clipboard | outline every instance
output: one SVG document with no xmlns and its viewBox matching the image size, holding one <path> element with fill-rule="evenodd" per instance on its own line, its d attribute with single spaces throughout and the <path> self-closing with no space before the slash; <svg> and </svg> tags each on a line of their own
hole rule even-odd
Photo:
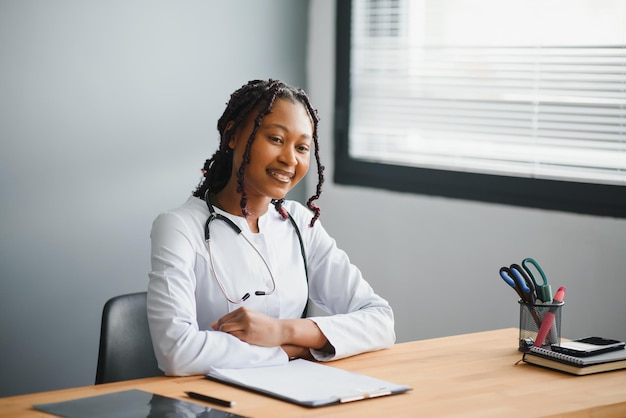
<svg viewBox="0 0 626 418">
<path fill-rule="evenodd" d="M 208 379 L 265 395 L 281 400 L 302 406 L 312 408 L 386 396 L 399 394 L 412 390 L 410 386 L 385 381 L 365 375 L 302 359 L 295 359 L 284 365 L 265 367 L 238 369 L 229 369 L 213 368 L 204 376 Z"/>
</svg>

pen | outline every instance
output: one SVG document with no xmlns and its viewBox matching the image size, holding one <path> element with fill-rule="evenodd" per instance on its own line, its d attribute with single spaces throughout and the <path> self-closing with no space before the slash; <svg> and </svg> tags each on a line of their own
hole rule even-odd
<svg viewBox="0 0 626 418">
<path fill-rule="evenodd" d="M 534 345 L 536 347 L 541 347 L 548 333 L 551 329 L 554 322 L 555 316 L 552 307 L 546 314 L 540 327 Z M 566 288 L 561 286 L 557 291 L 553 298 L 553 302 L 559 303 L 563 302 L 565 294 Z M 556 343 L 559 341 L 553 341 Z"/>
<path fill-rule="evenodd" d="M 229 401 L 205 395 L 196 392 L 188 391 L 184 391 L 189 397 L 218 405 L 228 407 L 236 406 L 234 401 Z"/>
</svg>

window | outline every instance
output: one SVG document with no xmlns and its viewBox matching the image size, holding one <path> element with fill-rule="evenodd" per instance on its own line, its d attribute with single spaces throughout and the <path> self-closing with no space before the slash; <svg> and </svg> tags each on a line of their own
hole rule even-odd
<svg viewBox="0 0 626 418">
<path fill-rule="evenodd" d="M 608 216 L 626 217 L 626 0 L 529 0 L 522 2 L 510 0 L 337 0 L 337 56 L 335 141 L 335 179 L 337 183 Z"/>
</svg>

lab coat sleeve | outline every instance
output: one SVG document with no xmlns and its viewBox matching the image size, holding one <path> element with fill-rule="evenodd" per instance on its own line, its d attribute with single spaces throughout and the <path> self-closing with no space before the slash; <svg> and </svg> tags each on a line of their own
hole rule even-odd
<svg viewBox="0 0 626 418">
<path fill-rule="evenodd" d="M 287 354 L 279 347 L 264 347 L 251 345 L 223 332 L 211 330 L 199 330 L 196 311 L 194 263 L 198 252 L 205 249 L 192 241 L 189 229 L 198 227 L 173 212 L 160 215 L 154 222 L 151 234 L 152 248 L 151 258 L 152 268 L 148 289 L 148 318 L 155 354 L 160 368 L 168 375 L 185 375 L 206 374 L 210 367 L 239 368 L 285 364 L 288 360 Z"/>
<path fill-rule="evenodd" d="M 390 347 L 395 343 L 394 318 L 392 309 L 386 300 L 379 296 L 366 281 L 357 267 L 351 263 L 347 254 L 337 247 L 335 240 L 330 237 L 319 222 L 312 229 L 305 225 L 308 241 L 309 282 L 311 300 L 331 315 L 327 316 L 309 318 L 316 323 L 334 349 L 334 353 L 310 350 L 317 360 L 325 361 L 338 359 L 361 353 Z"/>
</svg>

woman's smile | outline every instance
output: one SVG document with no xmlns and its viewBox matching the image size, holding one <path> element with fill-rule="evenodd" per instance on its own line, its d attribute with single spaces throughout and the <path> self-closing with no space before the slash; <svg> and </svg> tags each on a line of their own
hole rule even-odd
<svg viewBox="0 0 626 418">
<path fill-rule="evenodd" d="M 280 182 L 285 183 L 289 183 L 293 177 L 295 173 L 277 169 L 269 169 L 267 170 L 266 170 L 269 175 Z"/>
</svg>

